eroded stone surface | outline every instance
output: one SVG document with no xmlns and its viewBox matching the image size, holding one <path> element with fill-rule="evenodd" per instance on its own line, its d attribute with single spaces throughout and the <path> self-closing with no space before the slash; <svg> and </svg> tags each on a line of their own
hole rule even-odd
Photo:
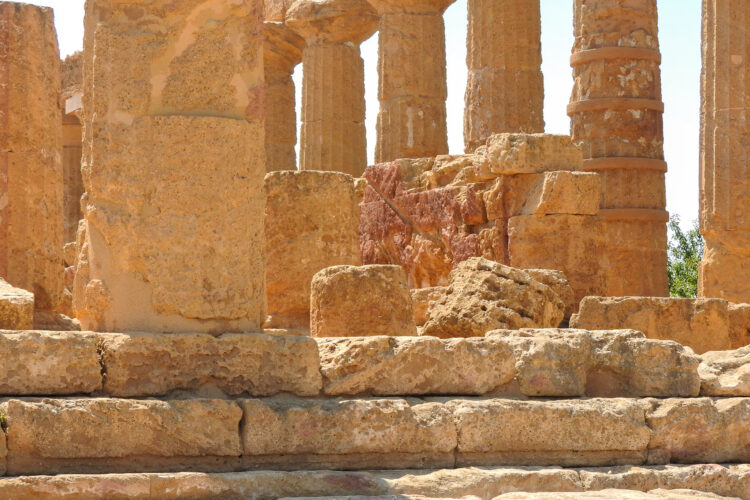
<svg viewBox="0 0 750 500">
<path fill-rule="evenodd" d="M 356 192 L 354 178 L 343 173 L 311 171 L 274 172 L 265 177 L 267 199 L 265 224 L 266 240 L 266 284 L 269 317 L 265 327 L 310 329 L 310 303 L 311 283 L 314 275 L 325 268 L 337 265 L 361 265 L 359 246 L 359 197 Z"/>
<path fill-rule="evenodd" d="M 481 258 L 472 258 L 459 264 L 451 274 L 451 281 L 441 299 L 431 303 L 428 309 L 428 319 L 421 333 L 442 338 L 480 336 L 491 330 L 501 328 L 508 329 L 557 327 L 563 320 L 564 304 L 554 291 L 534 279 L 523 271 Z"/>
<path fill-rule="evenodd" d="M 96 335 L 85 333 L 32 332 L 32 331 L 15 333 L 0 333 L 0 357 L 3 361 L 0 370 L 0 394 L 6 396 L 37 395 L 41 396 L 89 393 L 102 389 L 102 376 L 98 353 L 99 339 Z"/>
<path fill-rule="evenodd" d="M 214 387 L 233 395 L 245 393 L 254 396 L 268 396 L 284 392 L 307 396 L 319 394 L 321 386 L 317 345 L 312 339 L 298 336 L 251 334 L 226 334 L 219 337 L 195 334 L 179 334 L 169 335 L 144 334 L 140 335 L 102 335 L 103 360 L 107 373 L 104 389 L 108 394 L 119 397 L 163 395 L 176 390 L 197 391 L 205 387 Z"/>
<path fill-rule="evenodd" d="M 732 304 L 720 299 L 689 299 L 630 297 L 586 297 L 581 303 L 580 312 L 571 319 L 571 326 L 576 328 L 599 329 L 629 328 L 641 331 L 650 338 L 676 341 L 691 348 L 699 354 L 714 350 L 725 350 L 742 347 L 750 342 L 747 313 L 750 306 L 743 304 Z"/>
<path fill-rule="evenodd" d="M 400 266 L 371 265 L 369 266 L 336 266 L 325 269 L 315 274 L 312 281 L 311 304 L 311 334 L 315 337 L 351 337 L 381 335 L 396 336 L 407 335 L 416 335 L 413 307 L 405 273 Z"/>
<path fill-rule="evenodd" d="M 25 330 L 33 328 L 34 316 L 34 294 L 28 291 L 14 287 L 9 284 L 0 277 L 0 329 L 11 330 Z"/>
<path fill-rule="evenodd" d="M 415 324 L 422 327 L 427 320 L 427 313 L 429 305 L 432 302 L 439 299 L 445 291 L 445 287 L 430 287 L 426 288 L 414 289 L 410 290 L 414 309 Z"/>
<path fill-rule="evenodd" d="M 547 493 L 507 493 L 495 498 L 498 500 L 520 500 L 524 499 L 535 500 L 575 499 L 579 498 L 603 500 L 647 500 L 668 499 L 672 500 L 691 499 L 697 500 L 728 499 L 729 497 L 718 496 L 714 494 L 685 489 L 667 490 L 663 489 L 659 489 L 643 492 L 633 490 L 611 489 L 592 492 L 562 493 L 561 492 Z"/>
<path fill-rule="evenodd" d="M 565 318 L 569 318 L 578 308 L 578 301 L 576 301 L 575 293 L 569 283 L 568 279 L 562 271 L 542 269 L 524 269 L 524 271 L 536 280 L 552 289 L 565 304 Z"/>
<path fill-rule="evenodd" d="M 572 166 L 580 167 L 582 163 L 582 156 L 580 148 L 572 144 L 570 137 L 562 135 L 538 134 L 503 133 L 493 135 L 488 138 L 484 147 L 477 151 L 480 161 L 488 164 L 491 171 L 497 174 L 525 174 L 567 170 Z"/>
<path fill-rule="evenodd" d="M 705 353 L 701 356 L 701 363 L 699 369 L 699 373 L 701 377 L 701 394 L 705 396 L 737 396 L 750 397 L 750 346 L 732 351 L 713 351 Z"/>
</svg>

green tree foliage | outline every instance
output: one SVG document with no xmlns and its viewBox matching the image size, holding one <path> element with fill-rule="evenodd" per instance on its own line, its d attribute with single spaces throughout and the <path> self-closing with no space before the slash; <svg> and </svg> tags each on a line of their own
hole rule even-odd
<svg viewBox="0 0 750 500">
<path fill-rule="evenodd" d="M 672 297 L 693 298 L 697 296 L 698 270 L 704 247 L 704 240 L 700 233 L 697 221 L 693 222 L 693 227 L 686 232 L 681 229 L 679 216 L 671 216 L 668 226 L 670 233 L 670 239 L 668 247 L 668 273 L 670 294 Z"/>
</svg>

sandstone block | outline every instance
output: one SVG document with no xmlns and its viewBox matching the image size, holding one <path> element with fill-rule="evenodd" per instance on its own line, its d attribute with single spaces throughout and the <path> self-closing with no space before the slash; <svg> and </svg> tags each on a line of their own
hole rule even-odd
<svg viewBox="0 0 750 500">
<path fill-rule="evenodd" d="M 581 150 L 572 143 L 570 137 L 562 135 L 502 133 L 490 136 L 487 140 L 486 145 L 477 151 L 481 162 L 488 164 L 491 171 L 496 174 L 526 174 L 565 170 L 573 171 L 582 169 L 582 162 L 583 158 Z"/>
<path fill-rule="evenodd" d="M 9 471 L 15 474 L 43 470 L 44 461 L 88 459 L 97 458 L 105 459 L 147 457 L 240 456 L 241 450 L 238 430 L 242 412 L 235 403 L 221 400 L 147 401 L 104 399 L 54 400 L 46 399 L 30 401 L 11 400 L 3 404 L 7 425 Z"/>
<path fill-rule="evenodd" d="M 701 357 L 702 361 L 699 367 L 699 372 L 701 379 L 701 395 L 708 396 L 737 396 L 750 397 L 750 346 L 733 351 L 715 351 L 704 353 Z"/>
<path fill-rule="evenodd" d="M 515 215 L 549 215 L 560 214 L 583 215 L 596 215 L 599 211 L 601 196 L 601 181 L 599 175 L 594 173 L 563 171 L 546 172 L 534 183 L 525 199 L 524 205 L 520 213 Z"/>
<path fill-rule="evenodd" d="M 620 331 L 544 330 L 525 329 L 514 331 L 492 331 L 486 337 L 505 341 L 513 351 L 516 362 L 516 379 L 520 393 L 526 396 L 539 397 L 591 396 L 596 397 L 651 396 L 656 397 L 697 396 L 700 389 L 700 381 L 697 371 L 700 358 L 676 342 L 648 340 L 641 332 L 624 330 Z"/>
<path fill-rule="evenodd" d="M 578 301 L 576 301 L 575 293 L 572 288 L 567 278 L 563 272 L 554 270 L 540 269 L 524 269 L 524 271 L 537 281 L 549 287 L 558 295 L 565 305 L 565 318 L 568 319 L 578 309 Z"/>
<path fill-rule="evenodd" d="M 148 396 L 163 395 L 176 390 L 197 391 L 205 387 L 215 387 L 231 395 L 245 393 L 255 396 L 268 396 L 284 392 L 305 396 L 317 395 L 322 387 L 316 341 L 306 337 L 282 335 L 242 334 L 227 334 L 217 337 L 199 334 L 136 334 L 132 335 L 102 335 L 103 360 L 107 373 L 104 389 L 108 394 L 118 397 Z"/>
<path fill-rule="evenodd" d="M 598 217 L 570 215 L 553 215 L 544 217 L 528 216 L 511 217 L 508 222 L 508 242 L 509 262 L 511 266 L 523 269 L 551 269 L 563 271 L 575 293 L 575 301 L 579 302 L 583 297 L 594 294 L 602 295 L 606 285 L 602 258 L 606 251 L 606 247 L 602 232 L 602 224 Z"/>
<path fill-rule="evenodd" d="M 11 330 L 25 330 L 33 328 L 34 314 L 34 294 L 25 290 L 13 287 L 0 277 L 0 329 Z"/>
<path fill-rule="evenodd" d="M 458 445 L 457 466 L 490 464 L 556 465 L 614 465 L 624 463 L 639 463 L 644 460 L 651 433 L 646 424 L 644 408 L 633 400 L 617 399 L 594 399 L 590 400 L 569 401 L 459 400 L 447 403 L 453 410 L 458 430 Z"/>
<path fill-rule="evenodd" d="M 480 338 L 439 340 L 431 337 L 407 338 L 370 337 L 345 339 L 319 339 L 322 372 L 324 379 L 324 392 L 329 395 L 344 395 L 371 394 L 384 396 L 446 394 L 479 395 L 490 393 L 513 381 L 516 375 L 515 359 L 512 349 L 503 339 L 497 338 L 486 339 Z"/>
<path fill-rule="evenodd" d="M 37 395 L 41 396 L 89 393 L 102 389 L 102 376 L 98 353 L 99 337 L 88 333 L 36 332 L 27 331 L 16 333 L 0 333 L 0 357 L 3 361 L 0 371 L 0 394 L 6 396 Z"/>
<path fill-rule="evenodd" d="M 415 322 L 417 326 L 423 326 L 427 319 L 427 313 L 430 303 L 440 298 L 445 291 L 445 287 L 429 287 L 410 290 L 414 311 Z"/>
<path fill-rule="evenodd" d="M 647 422 L 652 431 L 652 436 L 649 446 L 649 462 L 657 464 L 664 463 L 729 463 L 734 462 L 745 463 L 750 460 L 750 398 L 737 398 L 717 399 L 701 398 L 699 399 L 671 399 L 654 404 L 654 409 L 647 414 Z"/>
<path fill-rule="evenodd" d="M 428 309 L 428 319 L 421 334 L 442 337 L 459 337 L 482 336 L 488 331 L 499 328 L 514 329 L 529 327 L 557 327 L 563 321 L 564 305 L 559 297 L 548 287 L 535 280 L 523 271 L 481 258 L 471 258 L 459 264 L 451 274 L 451 282 L 440 300 L 431 303 Z"/>
<path fill-rule="evenodd" d="M 605 329 L 630 328 L 644 332 L 648 338 L 673 340 L 690 347 L 699 354 L 713 350 L 726 350 L 742 346 L 747 334 L 746 305 L 735 305 L 720 299 L 686 299 L 631 297 L 587 297 L 582 301 L 579 313 L 571 319 L 571 326 L 576 328 Z"/>
<path fill-rule="evenodd" d="M 265 326 L 275 328 L 310 328 L 310 302 L 311 284 L 314 274 L 328 267 L 339 265 L 361 265 L 359 246 L 359 197 L 356 193 L 354 179 L 344 173 L 311 171 L 287 171 L 268 174 L 265 180 L 265 189 L 267 197 L 265 225 L 266 241 L 266 288 L 269 318 Z"/>
<path fill-rule="evenodd" d="M 244 400 L 241 404 L 245 413 L 242 435 L 244 455 L 344 455 L 363 454 L 384 455 L 391 454 L 428 455 L 438 456 L 452 453 L 456 446 L 456 431 L 450 411 L 444 404 L 417 401 L 411 402 L 399 399 L 333 400 L 265 399 L 261 400 Z"/>
<path fill-rule="evenodd" d="M 632 490 L 614 489 L 609 489 L 593 492 L 559 493 L 561 492 L 547 493 L 507 493 L 494 498 L 497 500 L 530 500 L 583 499 L 610 500 L 656 500 L 660 499 L 679 500 L 712 500 L 727 499 L 730 497 L 723 497 L 713 494 L 685 489 L 657 489 L 646 492 Z"/>
<path fill-rule="evenodd" d="M 405 273 L 400 266 L 372 265 L 359 267 L 353 266 L 336 266 L 327 268 L 315 274 L 312 281 L 311 304 L 311 334 L 315 337 L 333 337 L 386 335 L 391 336 L 416 335 L 413 308 Z"/>
</svg>

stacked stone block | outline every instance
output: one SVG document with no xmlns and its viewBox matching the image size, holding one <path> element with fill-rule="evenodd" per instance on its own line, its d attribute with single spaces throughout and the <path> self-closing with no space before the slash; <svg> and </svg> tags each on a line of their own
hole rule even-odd
<svg viewBox="0 0 750 500">
<path fill-rule="evenodd" d="M 19 3 L 0 2 L 0 275 L 12 285 L 34 293 L 36 309 L 51 310 L 60 306 L 63 299 L 63 191 L 61 110 L 60 105 L 61 70 L 52 10 Z"/>
<path fill-rule="evenodd" d="M 258 330 L 265 318 L 264 257 L 264 128 L 262 6 L 257 2 L 205 2 L 189 0 L 166 10 L 159 2 L 133 3 L 125 0 L 98 0 L 87 2 L 84 75 L 84 141 L 83 172 L 87 195 L 85 211 L 88 281 L 76 289 L 82 327 L 95 330 L 196 331 Z"/>
<path fill-rule="evenodd" d="M 663 153 L 663 143 L 661 85 L 656 0 L 641 0 L 624 3 L 613 0 L 575 0 L 575 43 L 571 60 L 574 71 L 574 88 L 568 113 L 571 117 L 571 136 L 583 148 L 584 170 L 598 172 L 602 179 L 602 221 L 609 257 L 607 281 L 608 294 L 617 296 L 626 295 L 663 296 L 667 294 L 666 257 L 666 225 L 667 219 L 664 176 L 666 169 Z"/>
</svg>

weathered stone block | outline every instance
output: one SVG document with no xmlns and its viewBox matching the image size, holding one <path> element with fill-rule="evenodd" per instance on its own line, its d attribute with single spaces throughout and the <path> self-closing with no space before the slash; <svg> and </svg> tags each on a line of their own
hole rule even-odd
<svg viewBox="0 0 750 500">
<path fill-rule="evenodd" d="M 91 393 L 102 388 L 102 368 L 99 361 L 98 348 L 99 337 L 89 333 L 35 332 L 28 331 L 16 333 L 0 333 L 0 357 L 3 361 L 0 371 L 0 394 L 6 396 L 37 395 L 41 396 Z"/>
<path fill-rule="evenodd" d="M 701 395 L 708 396 L 737 396 L 750 397 L 750 346 L 733 351 L 713 351 L 705 353 L 701 356 L 702 361 L 699 367 L 699 372 L 701 379 Z"/>
<path fill-rule="evenodd" d="M 109 459 L 133 457 L 173 457 L 238 456 L 242 453 L 238 430 L 242 412 L 234 402 L 218 400 L 146 401 L 106 399 L 52 400 L 50 399 L 30 401 L 11 400 L 3 404 L 7 425 L 8 455 L 8 470 L 16 474 L 39 469 L 46 459 Z"/>
<path fill-rule="evenodd" d="M 652 436 L 649 446 L 649 462 L 657 464 L 666 463 L 729 463 L 734 462 L 745 463 L 750 460 L 750 398 L 737 398 L 717 399 L 701 398 L 699 399 L 672 399 L 654 404 L 654 409 L 647 414 L 647 422 L 652 431 Z"/>
<path fill-rule="evenodd" d="M 575 328 L 600 329 L 615 329 L 630 328 L 644 332 L 648 338 L 673 340 L 690 347 L 699 354 L 713 350 L 726 350 L 745 345 L 748 333 L 746 315 L 747 305 L 735 305 L 720 299 L 688 299 L 629 297 L 586 297 L 581 303 L 580 312 L 571 319 L 571 326 Z"/>
<path fill-rule="evenodd" d="M 427 313 L 429 305 L 432 302 L 439 299 L 445 291 L 446 287 L 429 287 L 427 288 L 411 289 L 410 292 L 412 300 L 414 311 L 415 322 L 417 326 L 423 326 L 427 319 Z"/>
<path fill-rule="evenodd" d="M 349 337 L 383 335 L 393 336 L 416 335 L 413 308 L 405 273 L 400 266 L 381 265 L 359 266 L 336 266 L 327 268 L 315 274 L 312 281 L 311 304 L 311 334 L 315 337 Z"/>
<path fill-rule="evenodd" d="M 523 271 L 481 258 L 471 258 L 459 264 L 451 274 L 451 281 L 442 298 L 431 303 L 428 309 L 428 317 L 421 334 L 444 338 L 482 336 L 488 331 L 500 328 L 511 329 L 541 327 L 557 327 L 563 321 L 564 305 L 559 297 L 548 287 L 535 280 Z"/>
<path fill-rule="evenodd" d="M 542 269 L 525 269 L 523 270 L 534 279 L 547 286 L 553 290 L 558 295 L 565 305 L 565 318 L 568 319 L 578 309 L 578 301 L 576 301 L 575 293 L 572 288 L 567 278 L 563 272 L 554 270 Z"/>
<path fill-rule="evenodd" d="M 511 215 L 549 215 L 560 214 L 583 215 L 598 215 L 601 196 L 601 183 L 599 175 L 594 173 L 563 171 L 545 172 L 533 185 L 525 198 L 525 202 L 519 214 Z M 527 176 L 518 176 L 522 178 Z"/>
<path fill-rule="evenodd" d="M 207 386 L 215 387 L 231 395 L 245 393 L 255 396 L 269 396 L 284 392 L 305 396 L 317 395 L 322 387 L 317 345 L 313 339 L 298 336 L 251 334 L 226 334 L 219 337 L 197 334 L 160 335 L 156 334 L 102 335 L 103 362 L 107 372 L 104 389 L 110 395 L 121 397 L 164 395 L 176 390 L 197 391 Z"/>
<path fill-rule="evenodd" d="M 25 330 L 33 328 L 34 310 L 34 294 L 25 290 L 13 287 L 0 277 L 0 329 L 11 330 Z"/>
<path fill-rule="evenodd" d="M 583 157 L 580 148 L 573 145 L 569 136 L 545 134 L 516 134 L 504 133 L 490 136 L 487 141 L 485 146 L 477 150 L 477 154 L 480 158 L 480 162 L 487 163 L 491 171 L 496 174 L 524 174 L 566 170 L 581 170 Z"/>
<path fill-rule="evenodd" d="M 490 393 L 513 381 L 516 375 L 516 362 L 512 348 L 502 338 L 480 338 L 439 340 L 431 337 L 406 338 L 371 337 L 353 339 L 319 339 L 322 372 L 324 379 L 324 392 L 329 395 L 344 395 L 371 394 L 384 396 L 446 394 L 479 395 Z"/>
<path fill-rule="evenodd" d="M 456 430 L 451 413 L 445 405 L 418 401 L 411 402 L 401 399 L 321 400 L 283 399 L 265 399 L 261 400 L 245 400 L 241 402 L 245 414 L 242 435 L 244 455 L 258 456 L 267 455 L 342 455 L 365 454 L 383 455 L 390 454 L 434 455 L 452 454 L 456 446 Z"/>
<path fill-rule="evenodd" d="M 266 244 L 266 288 L 269 318 L 265 326 L 273 328 L 310 328 L 310 298 L 312 278 L 318 271 L 336 265 L 361 265 L 359 246 L 359 197 L 356 192 L 354 180 L 350 175 L 334 172 L 304 171 L 287 171 L 268 174 L 265 180 L 265 189 L 267 197 L 265 224 Z"/>
<path fill-rule="evenodd" d="M 611 465 L 643 462 L 651 434 L 645 420 L 645 409 L 635 401 L 622 399 L 591 399 L 593 400 L 568 401 L 458 400 L 447 403 L 454 413 L 458 430 L 458 446 L 457 465 L 508 464 L 539 465 Z"/>
</svg>

